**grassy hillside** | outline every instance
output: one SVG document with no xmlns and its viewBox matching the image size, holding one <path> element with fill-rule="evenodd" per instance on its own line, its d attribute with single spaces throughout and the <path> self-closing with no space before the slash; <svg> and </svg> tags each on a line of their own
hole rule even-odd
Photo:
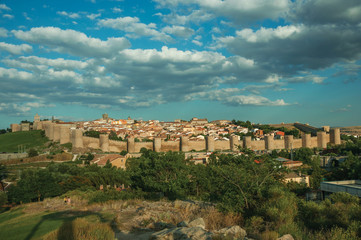
<svg viewBox="0 0 361 240">
<path fill-rule="evenodd" d="M 26 204 L 22 206 L 0 214 L 0 239 L 13 240 L 37 240 L 44 239 L 48 240 L 59 239 L 102 239 L 106 240 L 110 239 L 114 240 L 114 232 L 110 226 L 115 215 L 107 211 L 100 208 L 100 212 L 92 210 L 90 211 L 79 205 L 84 205 L 84 202 L 77 202 L 75 197 L 75 203 L 71 206 L 63 203 L 63 199 L 58 198 L 48 199 L 43 202 Z"/>
<path fill-rule="evenodd" d="M 8 133 L 0 135 L 0 152 L 17 152 L 18 150 L 18 145 L 24 145 L 27 149 L 39 147 L 43 146 L 48 140 L 46 137 L 42 136 L 42 131 L 38 130 L 36 131 L 20 132 Z"/>
</svg>

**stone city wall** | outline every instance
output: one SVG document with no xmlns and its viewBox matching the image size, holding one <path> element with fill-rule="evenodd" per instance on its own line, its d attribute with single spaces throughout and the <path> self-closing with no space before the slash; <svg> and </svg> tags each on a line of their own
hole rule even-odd
<svg viewBox="0 0 361 240">
<path fill-rule="evenodd" d="M 216 152 L 218 150 L 230 150 L 230 141 L 224 140 L 219 140 L 215 141 L 215 148 Z"/>
<path fill-rule="evenodd" d="M 161 152 L 174 151 L 180 151 L 180 142 L 178 141 L 163 141 L 162 139 L 161 144 L 160 150 Z"/>
<path fill-rule="evenodd" d="M 275 150 L 305 147 L 314 148 L 312 147 L 327 148 L 327 143 L 336 144 L 341 144 L 339 129 L 331 129 L 329 135 L 325 132 L 317 132 L 317 137 L 311 137 L 311 134 L 303 134 L 301 139 L 296 139 L 292 136 L 285 136 L 285 138 L 280 140 L 274 139 L 273 136 L 266 136 L 264 140 L 255 141 L 249 136 L 245 136 L 243 139 L 239 140 L 238 136 L 231 136 L 230 140 L 216 140 L 212 137 L 208 137 L 204 140 L 198 141 L 189 140 L 188 137 L 183 137 L 178 141 L 166 141 L 160 138 L 156 138 L 151 142 L 135 142 L 133 137 L 126 140 L 128 142 L 109 140 L 108 135 L 101 134 L 99 139 L 83 136 L 83 129 L 75 129 L 74 125 L 59 124 L 48 122 L 43 122 L 42 127 L 45 131 L 46 136 L 53 141 L 59 141 L 63 144 L 68 142 L 72 142 L 74 149 L 81 148 L 100 149 L 105 152 L 120 152 L 125 150 L 131 153 L 139 153 L 141 148 L 153 150 L 157 152 L 178 151 L 182 151 L 187 152 L 192 150 L 199 151 L 207 151 L 228 150 L 237 151 L 239 146 L 245 147 L 255 151 L 260 150 Z"/>
</svg>

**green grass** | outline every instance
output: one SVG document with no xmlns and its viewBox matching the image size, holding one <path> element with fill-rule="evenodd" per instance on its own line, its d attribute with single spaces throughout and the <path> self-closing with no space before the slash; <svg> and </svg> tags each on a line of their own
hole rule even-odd
<svg viewBox="0 0 361 240">
<path fill-rule="evenodd" d="M 32 214 L 28 214 L 22 213 L 22 209 L 17 209 L 0 214 L 0 239 L 15 240 L 26 240 L 35 239 L 33 240 L 41 239 L 45 235 L 53 231 L 78 218 L 84 218 L 91 222 L 108 222 L 111 218 L 111 216 L 103 215 L 99 213 L 94 212 L 72 211 L 50 212 L 44 212 Z"/>
<path fill-rule="evenodd" d="M 0 136 L 0 152 L 9 152 L 9 153 L 18 151 L 18 145 L 23 145 L 27 148 L 26 149 L 42 147 L 48 140 L 46 137 L 43 137 L 40 130 L 35 131 L 18 132 L 2 134 Z"/>
</svg>

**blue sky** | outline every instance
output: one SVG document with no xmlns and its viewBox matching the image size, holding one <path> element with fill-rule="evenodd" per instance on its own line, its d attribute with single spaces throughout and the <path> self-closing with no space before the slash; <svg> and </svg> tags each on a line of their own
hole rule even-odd
<svg viewBox="0 0 361 240">
<path fill-rule="evenodd" d="M 93 120 L 106 113 L 115 118 L 156 119 L 168 121 L 180 118 L 188 120 L 193 117 L 206 118 L 210 120 L 223 119 L 249 120 L 258 123 L 303 122 L 318 126 L 324 125 L 341 126 L 361 125 L 360 89 L 361 59 L 361 2 L 357 0 L 271 0 L 156 0 L 152 1 L 134 0 L 20 1 L 0 0 L 0 128 L 8 128 L 10 123 L 33 118 L 36 112 L 44 118 L 56 117 L 66 120 Z"/>
</svg>

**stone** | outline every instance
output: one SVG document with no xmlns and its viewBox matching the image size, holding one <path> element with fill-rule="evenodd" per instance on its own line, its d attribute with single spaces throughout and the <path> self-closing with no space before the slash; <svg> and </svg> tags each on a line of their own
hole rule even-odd
<svg viewBox="0 0 361 240">
<path fill-rule="evenodd" d="M 243 239 L 245 238 L 247 234 L 245 230 L 238 226 L 233 226 L 225 228 L 224 228 L 220 230 L 214 232 L 228 239 Z"/>
<path fill-rule="evenodd" d="M 281 236 L 283 237 L 277 238 L 277 240 L 294 240 L 293 236 L 291 234 L 287 234 L 285 235 Z"/>
<path fill-rule="evenodd" d="M 207 231 L 203 228 L 201 227 L 192 227 L 188 228 L 185 227 L 181 228 L 177 228 L 175 232 L 173 234 L 174 240 L 184 240 L 188 239 L 197 240 L 210 240 L 212 239 L 213 233 Z"/>
<path fill-rule="evenodd" d="M 179 223 L 178 222 L 177 227 L 188 227 L 188 221 L 183 221 Z"/>
<path fill-rule="evenodd" d="M 213 234 L 200 227 L 191 227 L 189 228 L 185 227 L 181 227 L 179 228 L 165 229 L 161 231 L 152 234 L 151 238 L 149 239 L 156 240 L 186 240 L 190 239 L 195 240 L 211 240 L 213 235 Z"/>
<path fill-rule="evenodd" d="M 169 228 L 174 228 L 176 227 L 172 224 L 163 222 L 157 222 L 153 224 L 154 228 L 158 230 L 162 230 L 166 228 L 171 229 Z"/>
<path fill-rule="evenodd" d="M 204 229 L 205 227 L 205 223 L 203 219 L 204 218 L 198 218 L 194 220 L 190 222 L 189 221 L 188 227 L 200 227 Z"/>
</svg>

